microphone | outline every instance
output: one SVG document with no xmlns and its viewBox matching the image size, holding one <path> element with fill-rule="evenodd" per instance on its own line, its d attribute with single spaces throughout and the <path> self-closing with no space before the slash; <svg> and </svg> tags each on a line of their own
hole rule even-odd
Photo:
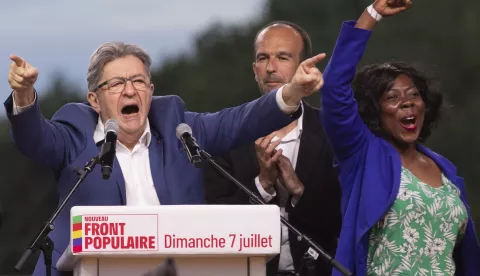
<svg viewBox="0 0 480 276">
<path fill-rule="evenodd" d="M 116 146 L 117 136 L 119 131 L 119 127 L 118 122 L 114 119 L 109 119 L 105 124 L 105 138 L 104 142 L 101 147 L 99 158 L 101 165 L 101 171 L 104 179 L 109 179 L 112 172 L 113 166 L 116 150 Z"/>
<path fill-rule="evenodd" d="M 181 141 L 184 149 L 190 162 L 197 168 L 201 167 L 202 160 L 201 156 L 199 152 L 200 148 L 197 143 L 195 138 L 192 135 L 192 130 L 189 125 L 185 124 L 186 123 L 182 123 L 177 126 L 176 130 L 176 134 L 177 138 Z"/>
</svg>

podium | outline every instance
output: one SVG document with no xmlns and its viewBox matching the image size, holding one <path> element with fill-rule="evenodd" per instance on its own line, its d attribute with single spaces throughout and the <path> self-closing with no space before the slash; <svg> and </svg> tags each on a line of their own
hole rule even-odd
<svg viewBox="0 0 480 276">
<path fill-rule="evenodd" d="M 69 246 L 56 264 L 58 271 L 73 271 L 76 276 L 110 275 L 123 276 L 141 275 L 153 270 L 168 257 L 175 259 L 178 276 L 264 276 L 266 272 L 266 262 L 280 252 L 281 234 L 280 209 L 275 205 L 170 205 L 141 207 L 125 206 L 79 206 L 71 208 L 71 237 Z"/>
</svg>

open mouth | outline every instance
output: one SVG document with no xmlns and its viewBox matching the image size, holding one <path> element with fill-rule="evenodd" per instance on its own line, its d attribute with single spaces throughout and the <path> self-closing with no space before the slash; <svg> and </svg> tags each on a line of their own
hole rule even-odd
<svg viewBox="0 0 480 276">
<path fill-rule="evenodd" d="M 138 105 L 134 104 L 125 106 L 121 109 L 121 113 L 124 115 L 130 115 L 135 114 L 139 112 L 139 108 Z"/>
<path fill-rule="evenodd" d="M 402 127 L 403 127 L 408 130 L 416 130 L 417 126 L 417 118 L 414 116 L 406 116 L 408 117 L 404 117 L 400 120 L 401 122 Z"/>
<path fill-rule="evenodd" d="M 280 80 L 273 79 L 269 79 L 264 82 L 267 84 L 271 84 L 269 85 L 275 84 L 284 83 Z"/>
</svg>

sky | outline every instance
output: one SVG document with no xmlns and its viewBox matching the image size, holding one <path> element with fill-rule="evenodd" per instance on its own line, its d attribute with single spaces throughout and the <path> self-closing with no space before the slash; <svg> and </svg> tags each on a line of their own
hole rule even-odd
<svg viewBox="0 0 480 276">
<path fill-rule="evenodd" d="M 86 72 L 90 56 L 99 45 L 105 42 L 117 40 L 139 45 L 151 55 L 155 67 L 159 66 L 163 58 L 190 50 L 196 34 L 214 22 L 221 22 L 229 24 L 239 24 L 257 17 L 263 8 L 265 0 L 129 0 L 83 0 L 79 1 L 51 0 L 24 0 L 22 1 L 2 1 L 0 12 L 0 96 L 3 102 L 11 92 L 8 82 L 8 70 L 11 63 L 9 56 L 14 53 L 22 57 L 39 70 L 39 77 L 35 86 L 40 94 L 45 90 L 56 72 L 61 72 L 66 79 L 78 85 L 86 91 Z"/>
</svg>

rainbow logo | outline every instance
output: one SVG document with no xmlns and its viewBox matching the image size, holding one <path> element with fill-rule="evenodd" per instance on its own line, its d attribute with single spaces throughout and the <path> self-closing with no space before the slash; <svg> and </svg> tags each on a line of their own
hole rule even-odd
<svg viewBox="0 0 480 276">
<path fill-rule="evenodd" d="M 79 216 L 74 216 L 73 218 L 72 231 L 72 245 L 73 253 L 75 253 L 82 252 L 82 248 L 83 240 L 82 235 L 83 237 L 82 226 L 82 217 L 81 215 Z"/>
</svg>

